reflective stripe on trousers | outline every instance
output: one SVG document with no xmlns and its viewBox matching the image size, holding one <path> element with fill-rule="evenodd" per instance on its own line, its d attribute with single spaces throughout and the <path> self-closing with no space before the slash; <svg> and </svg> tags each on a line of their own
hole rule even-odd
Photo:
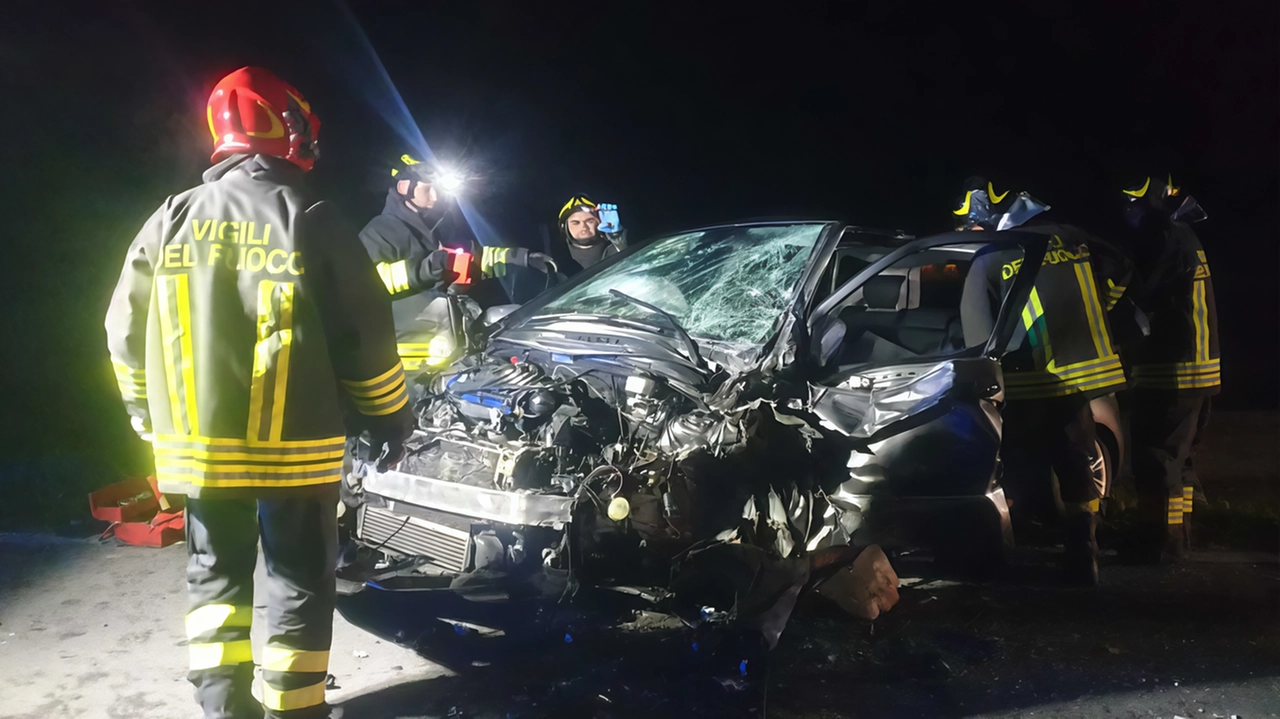
<svg viewBox="0 0 1280 719">
<path fill-rule="evenodd" d="M 337 536 L 336 523 L 337 486 L 328 487 L 295 499 L 233 500 L 189 499 L 187 504 L 188 590 L 191 609 L 187 617 L 191 679 L 206 716 L 243 716 L 266 710 L 266 717 L 327 716 L 324 692 L 332 630 Z M 253 614 L 254 571 L 260 538 L 266 567 L 262 590 L 266 603 L 266 644 L 261 653 L 262 686 L 255 687 L 249 632 Z"/>
</svg>

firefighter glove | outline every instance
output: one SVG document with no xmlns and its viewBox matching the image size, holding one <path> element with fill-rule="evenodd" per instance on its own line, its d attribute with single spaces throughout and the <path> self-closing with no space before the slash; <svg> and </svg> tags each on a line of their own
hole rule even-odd
<svg viewBox="0 0 1280 719">
<path fill-rule="evenodd" d="M 421 278 L 424 284 L 435 285 L 440 288 L 448 287 L 458 275 L 451 269 L 452 253 L 444 248 L 430 252 L 422 262 L 419 270 Z"/>
<path fill-rule="evenodd" d="M 556 266 L 549 256 L 542 253 L 532 252 L 528 254 L 527 262 L 527 266 L 541 272 L 546 273 L 550 272 Z"/>
</svg>

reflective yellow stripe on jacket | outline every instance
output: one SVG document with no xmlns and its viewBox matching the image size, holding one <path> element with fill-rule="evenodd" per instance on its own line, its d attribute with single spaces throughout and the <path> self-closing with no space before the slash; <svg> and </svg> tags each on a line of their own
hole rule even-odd
<svg viewBox="0 0 1280 719">
<path fill-rule="evenodd" d="M 188 275 L 184 274 L 157 275 L 155 279 L 156 301 L 160 314 L 161 344 L 172 423 L 176 431 L 194 435 L 200 433 L 196 400 L 194 354 L 191 327 Z"/>
<path fill-rule="evenodd" d="M 341 478 L 345 442 L 342 436 L 313 440 L 296 440 L 257 442 L 249 440 L 176 435 L 157 435 L 153 444 L 158 479 L 162 482 L 186 483 L 201 487 L 294 487 L 336 482 Z"/>
<path fill-rule="evenodd" d="M 1210 351 L 1208 313 L 1205 282 L 1196 280 L 1193 284 L 1192 300 L 1193 322 L 1195 331 L 1196 353 L 1196 363 L 1206 363 L 1210 361 Z"/>
<path fill-rule="evenodd" d="M 121 396 L 127 401 L 146 400 L 146 374 L 145 369 L 135 369 L 120 361 L 113 359 L 112 364 Z"/>
<path fill-rule="evenodd" d="M 405 259 L 390 263 L 377 263 L 376 268 L 379 275 L 390 294 L 394 294 L 410 290 L 408 266 Z"/>
<path fill-rule="evenodd" d="M 1105 312 L 1099 299 L 1099 295 L 1089 262 L 1085 261 L 1074 264 L 1074 269 L 1080 289 L 1091 334 L 1098 357 L 1104 358 L 1114 354 L 1109 335 L 1105 322 Z"/>
<path fill-rule="evenodd" d="M 341 380 L 342 384 L 358 409 L 363 415 L 380 416 L 391 414 L 404 407 L 408 400 L 408 395 L 402 363 L 397 362 L 393 367 L 382 374 L 369 380 L 357 381 Z"/>
<path fill-rule="evenodd" d="M 1221 369 L 1216 340 L 1216 317 L 1210 304 L 1210 271 L 1204 250 L 1198 248 L 1195 252 L 1196 263 L 1190 289 L 1190 305 L 1180 308 L 1184 324 L 1177 329 L 1176 349 L 1152 356 L 1156 363 L 1138 363 L 1133 370 L 1135 384 L 1140 388 L 1164 390 L 1213 390 L 1221 385 Z M 1183 336 L 1192 342 L 1193 346 L 1184 346 Z M 1160 359 L 1181 361 L 1160 363 Z"/>
<path fill-rule="evenodd" d="M 1043 322 L 1044 312 L 1038 291 L 1033 287 L 1027 304 L 1024 308 L 1022 315 L 1023 324 L 1027 332 L 1027 337 L 1032 346 L 1032 350 L 1038 364 L 1045 367 L 1051 362 L 1053 357 L 1051 344 Z"/>
<path fill-rule="evenodd" d="M 506 274 L 507 267 L 506 263 L 510 248 L 500 247 L 485 246 L 482 251 L 481 264 L 481 269 L 483 277 L 500 277 Z"/>
<path fill-rule="evenodd" d="M 1109 278 L 1107 279 L 1108 289 L 1108 297 L 1106 309 L 1109 311 L 1114 308 L 1127 290 L 1127 286 L 1119 285 Z"/>
<path fill-rule="evenodd" d="M 1064 396 L 1081 392 L 1100 393 L 1112 388 L 1119 388 L 1126 383 L 1125 372 L 1118 356 L 1114 354 L 1102 358 L 1060 367 L 1051 364 L 1046 370 L 1020 371 L 1005 371 L 1004 376 L 1007 397 L 1011 399 L 1031 399 Z"/>
<path fill-rule="evenodd" d="M 282 434 L 288 377 L 289 362 L 293 331 L 293 307 L 294 283 L 281 283 L 265 280 L 259 284 L 257 335 L 250 389 L 248 436 L 250 440 L 280 441 Z"/>
<path fill-rule="evenodd" d="M 1138 365 L 1133 369 L 1136 386 L 1154 389 L 1168 389 L 1175 390 L 1212 388 L 1221 385 L 1220 359 L 1213 360 L 1160 364 Z"/>
</svg>

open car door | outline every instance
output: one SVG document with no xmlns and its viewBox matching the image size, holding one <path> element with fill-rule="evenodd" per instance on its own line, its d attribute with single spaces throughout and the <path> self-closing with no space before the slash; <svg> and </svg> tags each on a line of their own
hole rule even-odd
<svg viewBox="0 0 1280 719">
<path fill-rule="evenodd" d="M 1001 233 L 953 232 L 893 245 L 875 246 L 855 235 L 844 240 L 838 250 L 866 265 L 816 305 L 808 317 L 809 406 L 827 428 L 852 437 L 861 448 L 849 457 L 848 478 L 826 496 L 839 513 L 843 534 L 864 541 L 945 546 L 944 536 L 985 537 L 978 542 L 998 548 L 1011 542 L 1007 506 L 998 482 L 1003 390 L 999 361 L 1017 331 L 1048 241 L 1043 235 L 1010 231 Z"/>
<path fill-rule="evenodd" d="M 868 265 L 822 301 L 809 316 L 811 395 L 816 412 L 845 434 L 873 441 L 893 424 L 939 404 L 948 394 L 971 393 L 994 397 L 1001 391 L 999 375 L 990 373 L 1017 330 L 1047 243 L 1043 235 L 1013 231 L 997 233 L 953 232 L 915 240 L 885 253 L 884 248 L 865 247 Z M 965 360 L 986 360 L 966 369 Z M 858 253 L 856 244 L 841 250 Z"/>
</svg>

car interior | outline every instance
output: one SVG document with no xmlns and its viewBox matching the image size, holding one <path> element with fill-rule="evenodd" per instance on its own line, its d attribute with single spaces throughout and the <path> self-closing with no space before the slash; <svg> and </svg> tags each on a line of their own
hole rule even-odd
<svg viewBox="0 0 1280 719">
<path fill-rule="evenodd" d="M 835 318 L 820 338 L 823 366 L 834 373 L 842 373 L 857 366 L 916 361 L 947 356 L 966 349 L 961 302 L 967 282 L 985 282 L 987 278 L 970 274 L 975 247 L 928 249 L 907 257 L 868 280 L 851 294 L 834 313 Z M 869 255 L 866 246 L 838 251 L 833 261 L 830 286 L 824 283 L 824 295 L 829 293 L 888 252 Z"/>
</svg>

